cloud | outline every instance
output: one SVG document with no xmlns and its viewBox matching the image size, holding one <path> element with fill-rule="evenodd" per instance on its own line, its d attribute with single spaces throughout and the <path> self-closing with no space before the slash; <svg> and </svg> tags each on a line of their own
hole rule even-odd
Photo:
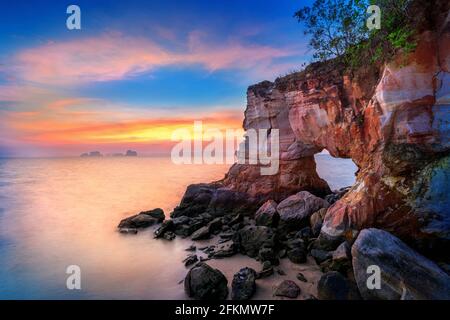
<svg viewBox="0 0 450 320">
<path fill-rule="evenodd" d="M 233 110 L 217 106 L 210 106 L 208 113 L 202 113 L 197 110 L 184 110 L 181 115 L 173 112 L 168 112 L 166 107 L 160 109 L 165 111 L 131 109 L 127 106 L 114 105 L 107 101 L 80 97 L 78 98 L 67 98 L 50 101 L 44 105 L 38 106 L 33 110 L 22 111 L 18 110 L 0 110 L 1 122 L 5 124 L 4 128 L 8 127 L 9 138 L 16 144 L 25 144 L 37 146 L 42 145 L 68 145 L 134 143 L 143 144 L 159 142 L 170 142 L 172 132 L 178 128 L 190 128 L 195 120 L 201 120 L 207 128 L 216 128 L 221 130 L 242 128 L 242 112 L 237 109 Z"/>
<path fill-rule="evenodd" d="M 199 65 L 211 72 L 227 69 L 249 70 L 254 73 L 263 72 L 277 63 L 276 59 L 297 55 L 298 51 L 287 48 L 276 48 L 263 45 L 243 43 L 236 39 L 225 41 L 210 41 L 203 32 L 194 31 L 190 33 L 185 45 L 185 50 L 168 49 L 163 46 L 143 37 L 126 36 L 119 33 L 110 33 L 77 40 L 58 42 L 51 42 L 44 45 L 23 50 L 15 55 L 9 69 L 17 78 L 34 83 L 54 85 L 77 84 L 117 80 L 135 76 L 161 67 L 175 65 Z"/>
</svg>

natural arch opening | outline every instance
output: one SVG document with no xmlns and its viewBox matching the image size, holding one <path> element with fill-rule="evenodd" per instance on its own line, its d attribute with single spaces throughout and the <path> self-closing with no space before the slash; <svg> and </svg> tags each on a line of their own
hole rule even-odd
<svg viewBox="0 0 450 320">
<path fill-rule="evenodd" d="M 316 164 L 316 170 L 319 176 L 327 182 L 331 190 L 338 190 L 345 187 L 353 186 L 356 180 L 356 176 L 355 173 L 357 172 L 358 168 L 355 163 L 351 159 L 341 158 L 336 158 L 331 156 L 325 149 L 323 152 L 314 155 L 315 160 Z"/>
</svg>

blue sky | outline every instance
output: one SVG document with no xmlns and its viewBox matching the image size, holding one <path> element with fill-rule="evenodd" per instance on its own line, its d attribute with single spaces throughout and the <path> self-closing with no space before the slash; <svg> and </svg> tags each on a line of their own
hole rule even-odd
<svg viewBox="0 0 450 320">
<path fill-rule="evenodd" d="M 105 111 L 103 122 L 108 124 L 132 119 L 198 116 L 213 112 L 234 110 L 241 115 L 245 107 L 246 89 L 249 85 L 266 79 L 273 80 L 278 76 L 300 68 L 301 64 L 311 59 L 302 27 L 293 17 L 294 11 L 311 2 L 286 0 L 276 1 L 236 0 L 222 1 L 92 1 L 17 1 L 2 5 L 0 36 L 0 109 L 2 113 L 1 148 L 24 150 L 34 144 L 33 151 L 39 143 L 39 129 L 43 124 L 67 130 L 63 125 L 75 110 L 85 115 L 78 127 L 101 122 L 99 110 Z M 66 25 L 66 7 L 76 3 L 81 9 L 82 30 L 67 30 Z M 50 106 L 64 105 L 64 112 L 49 114 Z M 96 114 L 95 119 L 86 117 L 87 113 Z M 56 144 L 65 144 L 63 139 Z"/>
</svg>

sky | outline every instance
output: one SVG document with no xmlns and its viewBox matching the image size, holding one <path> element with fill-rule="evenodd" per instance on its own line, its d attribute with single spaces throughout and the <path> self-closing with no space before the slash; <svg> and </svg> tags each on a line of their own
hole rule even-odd
<svg viewBox="0 0 450 320">
<path fill-rule="evenodd" d="M 292 15 L 298 10 L 312 1 L 279 0 L 275 1 L 248 0 L 118 1 L 89 0 L 85 1 L 1 1 L 0 56 L 0 157 L 74 156 L 87 151 L 98 150 L 104 153 L 114 153 L 134 149 L 143 154 L 166 153 L 172 144 L 171 134 L 176 128 L 193 126 L 194 120 L 202 120 L 205 126 L 223 130 L 241 128 L 246 102 L 246 90 L 249 85 L 265 80 L 273 80 L 279 76 L 299 69 L 303 63 L 311 61 L 311 54 L 301 26 Z M 67 6 L 77 4 L 81 10 L 81 30 L 68 30 L 66 26 Z"/>
</svg>

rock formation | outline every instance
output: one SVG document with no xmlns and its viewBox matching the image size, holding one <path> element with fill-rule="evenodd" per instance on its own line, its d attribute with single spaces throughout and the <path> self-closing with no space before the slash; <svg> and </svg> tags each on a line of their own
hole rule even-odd
<svg viewBox="0 0 450 320">
<path fill-rule="evenodd" d="M 328 185 L 316 173 L 313 155 L 325 149 L 334 157 L 351 158 L 358 167 L 356 183 L 346 194 L 327 209 L 319 237 L 336 247 L 344 238 L 352 242 L 360 230 L 370 227 L 386 230 L 423 249 L 438 249 L 448 246 L 450 239 L 449 157 L 450 149 L 450 27 L 447 4 L 440 3 L 433 18 L 434 24 L 427 25 L 417 38 L 417 49 L 409 55 L 399 53 L 397 58 L 383 66 L 367 66 L 351 74 L 332 61 L 312 64 L 303 71 L 279 78 L 274 82 L 265 81 L 250 87 L 247 92 L 247 107 L 245 111 L 244 129 L 279 129 L 281 162 L 278 174 L 271 176 L 261 176 L 258 165 L 234 164 L 224 179 L 216 183 L 191 186 L 187 191 L 179 208 L 175 209 L 173 217 L 206 211 L 223 215 L 237 210 L 252 215 L 267 199 L 279 202 L 300 191 L 307 191 L 319 197 L 330 193 Z"/>
</svg>

